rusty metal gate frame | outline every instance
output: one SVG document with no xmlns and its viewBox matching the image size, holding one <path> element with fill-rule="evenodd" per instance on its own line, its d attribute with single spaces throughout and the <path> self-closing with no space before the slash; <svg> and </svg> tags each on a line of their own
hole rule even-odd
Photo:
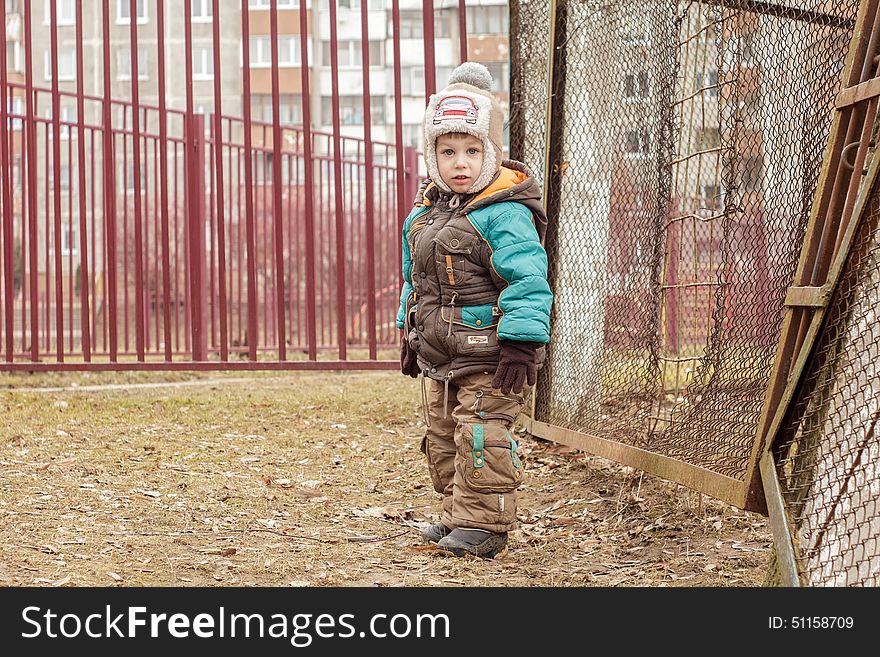
<svg viewBox="0 0 880 657">
<path fill-rule="evenodd" d="M 880 78 L 870 73 L 878 68 L 874 56 L 880 40 L 880 0 L 864 0 L 861 4 L 844 72 L 822 174 L 815 198 L 793 286 L 789 288 L 785 301 L 786 311 L 775 363 L 753 449 L 748 506 L 760 506 L 760 494 L 765 498 L 777 552 L 777 562 L 782 580 L 788 586 L 800 585 L 792 527 L 783 501 L 773 450 L 784 420 L 792 406 L 795 392 L 802 380 L 827 313 L 829 301 L 833 297 L 880 171 L 880 158 L 873 157 L 869 168 L 865 169 L 880 93 Z M 854 150 L 853 165 L 846 160 Z"/>
<path fill-rule="evenodd" d="M 532 435 L 580 449 L 685 485 L 744 509 L 770 515 L 777 541 L 791 546 L 791 534 L 782 509 L 778 483 L 769 449 L 808 357 L 850 245 L 854 231 L 865 205 L 864 190 L 872 187 L 877 174 L 877 162 L 873 162 L 866 186 L 851 171 L 862 171 L 866 161 L 871 129 L 880 91 L 880 80 L 867 75 L 865 55 L 870 34 L 877 38 L 878 0 L 862 0 L 859 6 L 836 107 L 795 280 L 786 297 L 783 328 L 745 480 L 739 480 L 676 459 L 596 436 L 535 420 L 535 394 L 532 398 L 531 415 L 523 418 L 524 427 Z M 548 125 L 562 108 L 560 85 L 564 85 L 565 53 L 557 44 L 566 40 L 565 3 L 551 0 L 551 47 L 547 101 Z M 562 163 L 553 159 L 553 154 L 561 152 L 548 127 L 544 191 L 549 216 L 555 216 L 549 192 L 564 174 Z M 717 5 L 761 11 L 763 3 L 732 0 L 717 0 Z M 854 154 L 852 166 L 846 159 Z"/>
</svg>

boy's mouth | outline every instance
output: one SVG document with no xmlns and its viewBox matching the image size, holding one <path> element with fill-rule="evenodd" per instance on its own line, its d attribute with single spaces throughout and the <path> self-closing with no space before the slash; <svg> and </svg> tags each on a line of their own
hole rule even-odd
<svg viewBox="0 0 880 657">
<path fill-rule="evenodd" d="M 471 178 L 470 177 L 465 175 L 457 175 L 459 176 L 454 176 L 453 179 L 454 180 L 458 182 L 463 182 L 467 181 Z"/>
</svg>

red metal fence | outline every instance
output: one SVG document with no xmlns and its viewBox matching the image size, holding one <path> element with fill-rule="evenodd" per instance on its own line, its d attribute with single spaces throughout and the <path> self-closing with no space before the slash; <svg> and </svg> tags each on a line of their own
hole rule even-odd
<svg viewBox="0 0 880 657">
<path fill-rule="evenodd" d="M 130 0 L 86 4 L 94 19 L 84 21 L 84 3 L 74 3 L 75 45 L 65 60 L 58 34 L 71 26 L 60 0 L 48 0 L 42 25 L 33 15 L 35 3 L 22 2 L 20 21 L 23 75 L 9 74 L 9 18 L 0 2 L 6 29 L 0 57 L 0 112 L 0 204 L 2 208 L 0 304 L 0 369 L 209 369 L 382 368 L 391 366 L 398 335 L 394 325 L 400 279 L 400 223 L 417 186 L 417 152 L 403 146 L 399 1 L 391 0 L 394 144 L 372 138 L 370 19 L 367 0 L 359 4 L 362 134 L 344 134 L 341 108 L 337 0 L 329 0 L 331 131 L 312 129 L 312 96 L 320 84 L 308 64 L 291 73 L 280 61 L 294 59 L 295 34 L 307 35 L 319 17 L 304 3 L 265 2 L 271 63 L 263 71 L 251 67 L 251 10 L 249 2 Z M 433 1 L 423 0 L 425 95 L 434 91 Z M 194 55 L 194 6 L 211 17 L 209 62 Z M 252 115 L 254 75 L 271 88 L 271 121 Z M 196 106 L 193 78 L 210 69 L 214 91 L 208 111 Z M 241 70 L 222 69 L 226 38 L 239 24 Z M 40 49 L 34 27 L 48 33 L 45 70 L 51 86 L 35 85 Z M 300 121 L 282 115 L 284 92 L 293 85 L 301 90 Z M 460 56 L 465 57 L 464 0 L 459 0 Z M 230 99 L 227 75 L 241 76 L 239 98 Z M 299 36 L 299 62 L 310 62 L 309 39 Z M 139 18 L 149 12 L 149 21 L 127 19 L 124 39 L 119 39 L 120 14 Z M 181 58 L 168 57 L 180 28 Z M 128 62 L 111 56 L 120 46 L 128 49 Z M 100 24 L 99 33 L 84 37 L 83 28 Z M 77 88 L 64 90 L 58 83 L 74 79 Z M 280 24 L 294 35 L 279 39 Z M 120 69 L 130 81 L 120 91 Z M 97 84 L 94 93 L 86 89 L 86 77 Z M 351 2 L 345 4 L 350 15 L 359 9 Z M 88 54 L 86 43 L 100 44 Z"/>
</svg>

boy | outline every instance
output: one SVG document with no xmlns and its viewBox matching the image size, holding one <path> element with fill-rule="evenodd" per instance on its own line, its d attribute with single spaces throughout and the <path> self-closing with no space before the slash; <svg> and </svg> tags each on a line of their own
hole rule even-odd
<svg viewBox="0 0 880 657">
<path fill-rule="evenodd" d="M 423 530 L 423 538 L 454 554 L 493 558 L 507 545 L 507 533 L 516 526 L 516 490 L 523 482 L 523 468 L 511 430 L 544 360 L 552 296 L 547 280 L 547 257 L 540 240 L 547 223 L 537 183 L 521 163 L 501 160 L 503 112 L 491 92 L 492 78 L 485 66 L 467 61 L 453 72 L 448 88 L 430 97 L 424 120 L 426 166 L 430 179 L 425 181 L 403 228 L 403 286 L 396 326 L 404 331 L 401 349 L 401 372 L 415 378 L 422 374 L 422 396 L 426 414 L 426 433 L 421 445 L 435 490 L 443 495 L 442 521 Z"/>
</svg>

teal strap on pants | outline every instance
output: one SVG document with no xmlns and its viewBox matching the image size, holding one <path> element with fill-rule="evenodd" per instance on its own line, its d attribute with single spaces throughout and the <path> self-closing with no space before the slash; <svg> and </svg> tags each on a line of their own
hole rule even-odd
<svg viewBox="0 0 880 657">
<path fill-rule="evenodd" d="M 473 448 L 474 468 L 482 468 L 484 463 L 484 425 L 480 424 L 475 424 L 472 429 L 473 437 Z"/>
<path fill-rule="evenodd" d="M 507 436 L 510 442 L 511 457 L 514 468 L 519 468 L 521 465 L 520 461 L 517 455 L 518 445 L 509 432 L 508 431 Z"/>
</svg>

